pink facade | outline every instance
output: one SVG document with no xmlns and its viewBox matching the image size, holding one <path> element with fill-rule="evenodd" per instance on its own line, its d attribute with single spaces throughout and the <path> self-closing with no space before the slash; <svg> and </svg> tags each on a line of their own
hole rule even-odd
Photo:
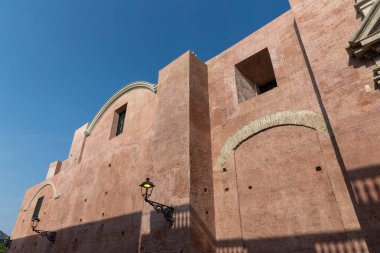
<svg viewBox="0 0 380 253">
<path fill-rule="evenodd" d="M 118 91 L 100 110 L 92 122 L 81 127 L 75 132 L 68 160 L 51 163 L 46 180 L 27 190 L 11 237 L 12 244 L 8 252 L 111 252 L 216 252 L 220 253 L 255 252 L 312 252 L 319 253 L 380 252 L 380 159 L 378 152 L 380 145 L 380 96 L 376 82 L 377 54 L 363 53 L 361 57 L 347 52 L 350 40 L 363 23 L 374 26 L 370 34 L 377 33 L 380 27 L 370 20 L 376 18 L 378 2 L 363 0 L 355 4 L 352 0 L 291 0 L 291 10 L 214 58 L 202 63 L 191 51 L 185 53 L 160 71 L 157 85 L 141 82 L 132 83 Z M 143 200 L 138 185 L 148 176 L 156 186 L 150 199 L 174 207 L 175 224 L 170 227 L 165 219 Z M 38 198 L 44 197 L 39 214 L 38 229 L 57 232 L 56 242 L 50 242 L 32 231 L 31 220 Z M 120 135 L 120 116 L 125 110 L 125 118 Z M 376 41 L 369 45 L 373 51 Z"/>
</svg>

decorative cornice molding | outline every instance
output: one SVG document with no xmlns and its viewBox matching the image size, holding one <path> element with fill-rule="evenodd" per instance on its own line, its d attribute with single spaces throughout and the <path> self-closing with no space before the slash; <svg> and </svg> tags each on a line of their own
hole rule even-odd
<svg viewBox="0 0 380 253">
<path fill-rule="evenodd" d="M 361 16 L 366 16 L 366 12 L 365 10 L 371 7 L 376 0 L 355 0 L 356 2 L 354 6 L 358 14 L 363 15 Z"/>
<path fill-rule="evenodd" d="M 328 135 L 328 131 L 323 117 L 322 115 L 312 111 L 302 110 L 296 111 L 285 111 L 272 114 L 254 120 L 237 131 L 227 140 L 224 146 L 220 152 L 216 165 L 216 170 L 222 170 L 222 169 L 230 154 L 241 144 L 246 140 L 251 137 L 267 129 L 278 126 L 292 125 L 308 127 L 313 129 L 326 135 Z"/>
<path fill-rule="evenodd" d="M 51 183 L 47 182 L 38 189 L 28 203 L 24 208 L 23 211 L 27 211 L 33 201 L 39 192 L 44 188 L 48 186 L 51 186 L 53 189 L 53 195 L 54 199 L 58 199 L 60 196 L 60 195 L 57 190 L 53 183 Z"/>
<path fill-rule="evenodd" d="M 123 95 L 133 89 L 141 88 L 150 90 L 151 91 L 155 93 L 157 93 L 157 86 L 154 84 L 147 82 L 142 81 L 138 81 L 136 82 L 130 83 L 115 93 L 102 107 L 91 122 L 85 132 L 84 132 L 86 136 L 90 135 L 92 130 L 102 116 L 104 112 L 108 109 L 110 105 Z"/>
<path fill-rule="evenodd" d="M 377 67 L 374 71 L 374 75 L 373 80 L 378 87 L 380 84 L 380 70 L 379 72 L 380 63 L 380 0 L 362 0 L 360 1 L 356 1 L 355 7 L 357 11 L 360 10 L 360 13 L 365 17 L 360 26 L 352 38 L 349 42 L 349 45 L 346 49 L 349 55 L 358 59 L 367 59 L 372 60 L 376 63 Z M 369 10 L 364 12 L 364 9 Z"/>
<path fill-rule="evenodd" d="M 352 38 L 349 42 L 349 46 L 346 51 L 351 55 L 359 59 L 364 58 L 372 59 L 380 55 L 378 49 L 380 46 L 380 30 L 375 30 L 379 28 L 378 27 L 380 18 L 380 0 L 376 0 L 371 7 L 371 8 L 360 26 Z"/>
</svg>

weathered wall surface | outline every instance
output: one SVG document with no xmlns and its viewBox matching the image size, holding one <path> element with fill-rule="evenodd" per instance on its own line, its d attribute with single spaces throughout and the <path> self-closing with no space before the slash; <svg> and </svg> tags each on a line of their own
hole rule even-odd
<svg viewBox="0 0 380 253">
<path fill-rule="evenodd" d="M 213 250 L 213 230 L 214 226 L 210 131 L 208 103 L 207 66 L 191 53 L 187 52 L 160 71 L 157 94 L 147 89 L 134 89 L 121 96 L 106 109 L 87 137 L 85 133 L 87 124 L 76 131 L 69 157 L 66 161 L 52 163 L 49 169 L 47 180 L 28 190 L 23 205 L 24 208 L 33 199 L 27 211 L 21 210 L 12 236 L 13 242 L 10 252 L 30 252 L 32 246 L 39 252 L 165 252 L 209 252 Z M 151 199 L 174 207 L 176 223 L 172 227 L 141 198 L 139 185 L 148 176 L 157 186 Z M 54 244 L 34 234 L 30 227 L 32 214 L 37 200 L 41 196 L 46 196 L 40 215 L 41 221 L 37 227 L 42 230 L 57 231 L 57 239 Z M 123 133 L 117 136 L 113 135 L 116 111 L 126 104 L 127 108 Z M 45 183 L 50 183 L 40 190 Z"/>
<path fill-rule="evenodd" d="M 377 153 L 380 146 L 380 138 L 378 133 L 380 129 L 380 98 L 379 91 L 374 89 L 372 69 L 376 66 L 372 62 L 364 60 L 360 61 L 349 57 L 345 49 L 349 41 L 359 27 L 362 20 L 354 7 L 355 1 L 348 0 L 336 1 L 312 1 L 308 0 L 298 1 L 291 0 L 291 4 L 295 19 L 313 72 L 340 149 L 345 167 L 355 195 L 356 201 L 354 200 L 362 229 L 365 233 L 369 248 L 374 252 L 380 252 L 380 244 L 378 239 L 380 235 L 379 187 L 380 169 L 380 158 Z M 365 85 L 372 89 L 366 92 Z"/>
<path fill-rule="evenodd" d="M 121 97 L 106 111 L 93 130 L 90 136 L 84 138 L 84 128 L 79 129 L 75 134 L 73 145 L 68 159 L 63 163 L 61 171 L 46 180 L 53 184 L 60 196 L 55 200 L 52 186 L 46 186 L 35 197 L 27 211 L 23 210 L 32 197 L 43 183 L 39 184 L 27 191 L 12 237 L 14 241 L 10 252 L 102 252 L 106 249 L 110 252 L 120 252 L 128 248 L 133 252 L 137 251 L 142 221 L 142 211 L 145 209 L 149 216 L 151 210 L 142 200 L 138 185 L 152 171 L 152 137 L 154 133 L 153 125 L 157 106 L 157 95 L 147 89 L 134 89 Z M 45 196 L 40 215 L 41 220 L 38 229 L 58 232 L 57 241 L 53 244 L 35 234 L 31 229 L 30 222 L 36 202 L 39 196 Z M 110 132 L 115 110 L 128 102 L 124 132 L 110 140 Z M 79 162 L 79 153 L 83 153 Z M 118 246 L 113 242 L 119 242 Z"/>
<path fill-rule="evenodd" d="M 190 57 L 190 150 L 190 201 L 192 247 L 192 252 L 212 252 L 214 241 L 215 226 L 214 207 L 214 198 L 212 175 L 211 146 L 210 123 L 208 85 L 208 80 L 207 65 L 191 54 Z"/>
<path fill-rule="evenodd" d="M 298 153 L 297 149 L 288 150 L 286 146 L 294 142 L 294 146 L 303 148 L 303 140 L 288 133 L 288 120 L 277 112 L 287 112 L 283 115 L 301 114 L 304 110 L 310 114 L 317 113 L 325 122 L 323 105 L 318 99 L 318 95 L 294 21 L 293 13 L 290 11 L 214 58 L 208 61 L 212 150 L 214 174 L 216 242 L 219 252 L 238 250 L 242 252 L 280 252 L 284 249 L 300 252 L 318 251 L 325 243 L 337 249 L 340 243 L 365 251 L 367 247 L 363 239 L 341 166 L 338 164 L 334 144 L 326 133 L 315 127 L 317 137 L 308 145 L 316 145 L 313 150 L 320 150 L 319 158 L 325 174 L 323 178 L 318 179 L 318 174 L 309 175 L 305 180 L 320 180 L 320 186 L 331 184 L 330 188 L 323 188 L 320 198 L 303 182 L 295 181 L 299 176 L 297 170 L 288 170 L 284 182 L 293 178 L 296 188 L 303 189 L 305 195 L 293 194 L 281 192 L 280 187 L 275 191 L 269 187 L 281 183 L 281 178 L 276 171 L 281 170 L 275 162 L 284 163 L 283 168 L 299 168 L 307 165 L 306 160 L 312 162 L 315 151 Z M 239 103 L 235 77 L 235 65 L 265 48 L 269 51 L 278 87 Z M 224 162 L 224 152 L 229 144 L 239 139 L 249 131 L 248 124 L 253 129 L 261 129 L 235 146 Z M 257 150 L 245 147 L 246 143 L 256 143 L 268 147 Z M 292 210 L 297 209 L 297 214 L 292 219 L 284 209 L 284 203 Z M 270 208 L 275 219 L 259 221 L 256 216 L 266 217 Z M 275 131 L 261 126 L 283 125 L 276 129 L 278 136 L 270 134 Z M 260 171 L 270 169 L 273 177 L 267 179 Z M 268 144 L 260 143 L 260 136 L 268 136 Z M 252 189 L 247 188 L 246 178 L 252 180 Z M 261 182 L 268 186 L 264 191 L 257 186 Z M 299 124 L 311 122 L 305 115 Z M 266 160 L 259 162 L 251 159 L 256 156 Z M 270 207 L 260 207 L 260 203 L 270 203 Z M 306 229 L 299 227 L 302 222 L 308 224 Z M 248 189 L 255 198 L 247 196 Z M 324 202 L 323 206 L 314 203 L 319 201 Z M 261 223 L 272 222 L 268 227 Z M 299 206 L 299 202 L 303 202 L 303 207 Z M 257 125 L 251 125 L 257 120 Z M 254 166 L 260 166 L 257 171 Z M 346 234 L 348 230 L 354 232 Z"/>
<path fill-rule="evenodd" d="M 337 231 L 344 231 L 344 226 L 324 162 L 316 131 L 302 126 L 279 126 L 260 133 L 249 139 L 237 148 L 234 156 L 236 169 L 243 238 L 248 252 L 313 252 L 316 246 L 306 239 L 289 239 L 289 243 L 280 243 L 269 245 L 252 240 L 264 238 L 274 238 L 284 236 L 291 237 L 295 235 L 323 233 L 329 233 Z M 321 170 L 317 171 L 319 165 Z"/>
<path fill-rule="evenodd" d="M 376 117 L 380 109 L 378 90 L 364 90 L 364 85 L 372 84 L 371 63 L 350 59 L 345 49 L 348 40 L 360 23 L 351 0 L 333 1 L 291 0 L 292 9 L 224 52 L 205 63 L 190 52 L 185 53 L 160 71 L 157 94 L 148 89 L 132 89 L 115 100 L 104 112 L 96 124 L 86 124 L 75 132 L 72 146 L 67 160 L 51 164 L 45 181 L 27 190 L 12 236 L 13 242 L 10 252 L 234 252 L 373 252 L 380 252 L 379 235 L 380 158 L 376 155 L 380 140 L 377 134 L 380 123 L 380 117 Z M 265 58 L 257 71 L 264 74 L 263 66 L 272 63 L 277 87 L 259 95 L 255 86 L 241 73 L 236 71 L 236 65 L 267 47 L 271 61 Z M 172 227 L 142 199 L 138 186 L 147 176 L 157 185 L 151 199 L 175 207 L 175 223 Z M 41 196 L 46 196 L 40 214 L 39 229 L 59 232 L 54 244 L 32 232 L 30 221 L 37 199 Z M 117 137 L 114 132 L 116 111 L 127 104 L 124 132 Z M 244 89 L 239 92 L 236 84 L 239 80 L 244 82 Z M 248 94 L 246 89 L 255 91 Z"/>
</svg>

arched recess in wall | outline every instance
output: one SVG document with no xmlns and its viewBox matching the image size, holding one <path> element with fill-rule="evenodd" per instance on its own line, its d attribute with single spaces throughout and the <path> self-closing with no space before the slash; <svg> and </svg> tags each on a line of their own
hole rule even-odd
<svg viewBox="0 0 380 253">
<path fill-rule="evenodd" d="M 128 92 L 134 89 L 142 88 L 143 89 L 147 89 L 153 92 L 153 93 L 157 93 L 157 86 L 154 84 L 147 82 L 142 81 L 138 81 L 136 82 L 130 83 L 115 93 L 102 107 L 91 122 L 85 132 L 85 135 L 88 136 L 92 133 L 91 132 L 97 123 L 104 113 L 110 106 L 110 105 L 123 95 Z"/>
<path fill-rule="evenodd" d="M 242 128 L 235 132 L 226 142 L 219 155 L 217 159 L 216 170 L 220 170 L 224 167 L 227 160 L 230 154 L 242 143 L 249 138 L 256 134 L 265 130 L 276 126 L 289 125 L 295 125 L 308 127 L 314 129 L 319 132 L 328 135 L 328 133 L 324 119 L 322 115 L 312 111 L 302 110 L 296 111 L 285 111 L 276 113 L 259 118 L 253 121 L 246 125 Z"/>
<path fill-rule="evenodd" d="M 55 184 L 50 183 L 46 183 L 40 187 L 34 194 L 33 196 L 24 208 L 24 211 L 27 211 L 29 208 L 31 204 L 40 191 L 46 187 L 51 186 L 53 189 L 53 195 L 54 199 L 56 199 L 60 197 L 60 195 L 57 190 L 55 186 L 53 185 Z"/>
</svg>

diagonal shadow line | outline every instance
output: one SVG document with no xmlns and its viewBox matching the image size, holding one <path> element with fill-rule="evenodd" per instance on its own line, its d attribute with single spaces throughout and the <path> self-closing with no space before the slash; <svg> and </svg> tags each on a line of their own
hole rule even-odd
<svg viewBox="0 0 380 253">
<path fill-rule="evenodd" d="M 304 46 L 296 21 L 294 21 L 294 26 L 297 36 L 298 41 L 302 51 L 304 58 L 312 83 L 322 115 L 325 121 L 329 135 L 333 148 L 336 157 L 344 178 L 345 183 L 347 188 L 352 202 L 356 213 L 358 216 L 358 208 L 357 204 L 355 200 L 355 195 L 351 185 L 350 180 L 347 173 L 347 169 L 344 161 L 333 130 L 327 111 L 324 105 L 320 91 L 316 81 L 315 76 L 313 71 Z"/>
<path fill-rule="evenodd" d="M 188 237 L 194 225 L 202 227 L 213 242 L 214 249 L 198 252 L 239 253 L 257 252 L 264 253 L 302 252 L 327 253 L 340 253 L 367 252 L 364 239 L 361 231 L 350 231 L 326 232 L 288 235 L 275 237 L 249 238 L 245 240 L 246 247 L 242 248 L 241 238 L 231 238 L 217 241 L 207 227 L 197 215 L 190 205 L 182 205 L 174 208 L 179 211 L 175 214 L 183 217 L 181 223 L 171 229 L 159 213 L 152 211 L 150 215 L 150 232 L 142 235 L 142 213 L 134 213 L 126 215 L 61 229 L 58 232 L 56 243 L 51 243 L 37 235 L 31 235 L 13 240 L 9 253 L 53 252 L 60 253 L 90 252 L 95 253 L 134 253 L 170 252 L 174 253 L 189 252 L 189 245 L 193 242 Z M 88 230 L 84 237 L 80 232 L 84 230 Z M 351 236 L 349 241 L 347 238 L 347 234 Z M 193 219 L 192 223 L 188 219 Z"/>
</svg>

